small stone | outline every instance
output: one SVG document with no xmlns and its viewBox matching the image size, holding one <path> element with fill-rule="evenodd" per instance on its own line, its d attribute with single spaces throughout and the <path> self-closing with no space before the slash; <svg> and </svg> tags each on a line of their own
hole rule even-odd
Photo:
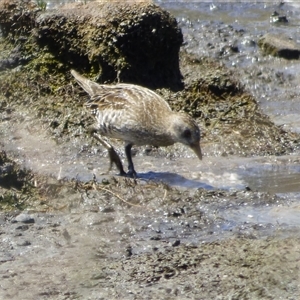
<svg viewBox="0 0 300 300">
<path fill-rule="evenodd" d="M 62 234 L 65 239 L 69 242 L 71 239 L 71 237 L 69 233 L 65 228 Z"/>
<path fill-rule="evenodd" d="M 150 237 L 150 240 L 160 240 L 163 238 L 159 235 L 154 236 Z"/>
<path fill-rule="evenodd" d="M 25 214 L 21 213 L 23 214 L 21 214 L 17 216 L 16 215 L 15 221 L 24 223 L 28 224 L 33 223 L 35 223 L 35 221 L 33 217 L 31 215 Z"/>
<path fill-rule="evenodd" d="M 113 207 L 109 206 L 104 208 L 101 210 L 101 212 L 106 213 L 110 213 L 115 212 L 115 209 Z"/>
<path fill-rule="evenodd" d="M 21 241 L 16 244 L 19 246 L 27 246 L 31 245 L 31 242 L 26 240 L 25 241 Z"/>
<path fill-rule="evenodd" d="M 180 240 L 176 240 L 173 244 L 172 242 L 172 246 L 175 247 L 179 246 L 180 244 Z"/>
<path fill-rule="evenodd" d="M 132 251 L 132 247 L 131 246 L 127 246 L 125 252 L 126 257 L 129 257 L 133 255 Z"/>
<path fill-rule="evenodd" d="M 9 261 L 13 261 L 14 259 L 14 257 L 12 255 L 8 254 L 2 254 L 4 255 L 0 255 L 0 263 L 4 263 Z M 5 278 L 3 275 L 2 278 Z"/>
<path fill-rule="evenodd" d="M 21 225 L 15 228 L 18 230 L 20 230 L 25 231 L 29 229 L 29 226 L 24 224 L 25 225 Z"/>
</svg>

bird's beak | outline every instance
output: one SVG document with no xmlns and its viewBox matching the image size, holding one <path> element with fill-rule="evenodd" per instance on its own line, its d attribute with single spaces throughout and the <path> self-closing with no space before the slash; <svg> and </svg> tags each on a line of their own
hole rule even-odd
<svg viewBox="0 0 300 300">
<path fill-rule="evenodd" d="M 202 154 L 201 150 L 200 145 L 198 142 L 197 144 L 193 144 L 190 146 L 191 148 L 195 153 L 200 160 L 202 160 Z"/>
</svg>

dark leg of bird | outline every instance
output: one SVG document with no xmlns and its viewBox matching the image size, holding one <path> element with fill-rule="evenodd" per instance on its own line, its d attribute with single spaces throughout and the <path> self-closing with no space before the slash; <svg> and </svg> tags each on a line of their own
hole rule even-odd
<svg viewBox="0 0 300 300">
<path fill-rule="evenodd" d="M 125 153 L 127 158 L 128 164 L 128 171 L 127 176 L 134 178 L 138 177 L 137 176 L 136 171 L 135 172 L 134 167 L 132 159 L 131 152 L 132 144 L 126 144 L 125 147 Z"/>
<path fill-rule="evenodd" d="M 112 145 L 105 141 L 94 131 L 95 132 L 91 132 L 92 136 L 96 139 L 108 150 L 110 161 L 110 165 L 108 171 L 108 172 L 111 170 L 113 162 L 116 166 L 122 176 L 126 175 L 125 170 L 124 172 L 123 166 L 121 160 L 119 156 L 116 152 Z"/>
<path fill-rule="evenodd" d="M 126 175 L 126 173 L 123 168 L 123 166 L 118 154 L 116 152 L 112 146 L 108 151 L 110 159 L 110 166 L 109 171 L 112 167 L 112 165 L 114 162 L 116 166 L 120 173 L 118 173 L 122 176 Z"/>
</svg>

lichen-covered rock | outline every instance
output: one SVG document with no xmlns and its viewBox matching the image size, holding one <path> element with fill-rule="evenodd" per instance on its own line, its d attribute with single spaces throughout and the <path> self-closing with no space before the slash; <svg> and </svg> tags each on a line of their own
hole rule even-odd
<svg viewBox="0 0 300 300">
<path fill-rule="evenodd" d="M 295 42 L 284 35 L 267 34 L 258 40 L 258 45 L 262 50 L 265 54 L 269 54 L 275 56 L 281 57 L 287 59 L 299 59 L 300 55 L 300 45 Z"/>
</svg>

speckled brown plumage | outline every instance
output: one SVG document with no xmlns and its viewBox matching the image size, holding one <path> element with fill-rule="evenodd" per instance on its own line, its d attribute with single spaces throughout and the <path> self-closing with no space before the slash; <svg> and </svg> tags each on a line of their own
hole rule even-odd
<svg viewBox="0 0 300 300">
<path fill-rule="evenodd" d="M 128 168 L 129 170 L 128 175 L 135 177 L 136 175 L 132 161 L 131 150 L 132 145 L 139 145 L 168 146 L 178 142 L 182 143 L 188 146 L 195 152 L 199 159 L 202 159 L 200 144 L 200 131 L 198 126 L 194 120 L 188 115 L 183 113 L 173 112 L 166 101 L 154 92 L 146 88 L 131 84 L 101 85 L 89 80 L 72 70 L 72 74 L 80 85 L 92 97 L 85 104 L 96 120 L 95 132 L 99 133 L 95 137 L 110 151 L 114 151 L 113 155 L 110 154 L 111 161 L 115 162 L 122 175 L 125 175 L 120 158 L 114 158 L 116 153 L 111 145 L 101 139 L 100 135 L 125 141 L 125 152 L 129 164 Z"/>
</svg>

